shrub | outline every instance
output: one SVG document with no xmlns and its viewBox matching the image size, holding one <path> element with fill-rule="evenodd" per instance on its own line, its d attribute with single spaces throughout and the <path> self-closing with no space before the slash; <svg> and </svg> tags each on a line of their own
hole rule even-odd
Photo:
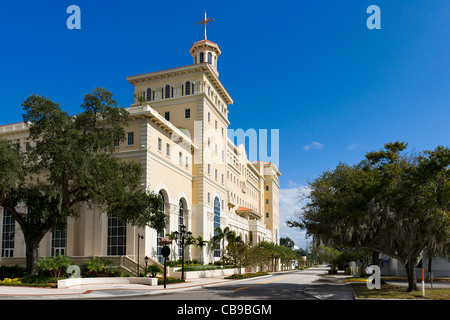
<svg viewBox="0 0 450 320">
<path fill-rule="evenodd" d="M 166 277 L 166 284 L 175 283 L 185 282 L 183 281 L 185 280 L 170 277 Z M 158 285 L 163 285 L 164 283 L 164 277 L 158 277 Z"/>
<path fill-rule="evenodd" d="M 12 278 L 4 278 L 4 280 L 0 281 L 0 284 L 10 285 L 11 284 L 21 284 L 21 280 L 20 282 L 18 278 L 10 279 Z"/>
<path fill-rule="evenodd" d="M 184 271 L 197 271 L 210 270 L 214 270 L 219 268 L 218 266 L 214 265 L 190 265 L 184 267 Z M 175 270 L 176 272 L 180 272 L 182 271 L 181 267 L 180 269 Z"/>
<path fill-rule="evenodd" d="M 121 276 L 122 273 L 111 270 L 108 266 L 112 264 L 112 261 L 105 259 L 96 257 L 92 257 L 90 261 L 86 262 L 82 267 L 82 275 L 86 277 L 108 277 Z"/>
<path fill-rule="evenodd" d="M 0 280 L 6 278 L 20 278 L 25 276 L 26 274 L 25 268 L 21 267 L 17 265 L 13 266 L 0 265 Z"/>
<path fill-rule="evenodd" d="M 43 272 L 47 272 L 53 277 L 57 279 L 63 275 L 68 267 L 73 264 L 72 260 L 68 257 L 63 255 L 59 255 L 52 257 L 45 257 L 38 259 L 37 266 L 41 273 Z"/>
<path fill-rule="evenodd" d="M 151 277 L 154 278 L 156 277 L 158 273 L 162 273 L 163 271 L 158 265 L 154 264 L 152 264 L 144 269 L 144 270 L 141 274 L 143 275 L 141 276 L 146 276 L 147 274 L 151 274 Z"/>
<path fill-rule="evenodd" d="M 227 279 L 243 279 L 255 277 L 260 276 L 266 275 L 270 274 L 266 271 L 259 271 L 261 272 L 250 273 L 238 274 L 234 274 L 230 276 L 224 278 Z"/>
</svg>

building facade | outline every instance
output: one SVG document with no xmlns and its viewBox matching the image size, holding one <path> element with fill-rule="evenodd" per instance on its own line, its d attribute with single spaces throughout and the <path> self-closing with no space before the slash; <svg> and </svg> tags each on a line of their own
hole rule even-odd
<svg viewBox="0 0 450 320">
<path fill-rule="evenodd" d="M 127 77 L 128 82 L 134 87 L 135 102 L 128 108 L 130 118 L 126 130 L 127 136 L 125 141 L 117 145 L 115 154 L 120 160 L 140 162 L 145 170 L 141 183 L 148 190 L 161 195 L 170 222 L 164 232 L 122 224 L 116 219 L 101 211 L 79 206 L 80 216 L 77 220 L 68 218 L 66 230 L 54 231 L 46 235 L 39 245 L 39 256 L 49 256 L 61 253 L 74 257 L 106 256 L 110 257 L 125 256 L 143 265 L 146 256 L 155 261 L 162 262 L 160 239 L 175 231 L 179 231 L 182 225 L 196 237 L 200 236 L 207 241 L 213 238 L 215 227 L 228 227 L 247 243 L 256 244 L 261 241 L 279 243 L 279 222 L 278 201 L 280 172 L 275 164 L 249 160 L 244 145 L 236 145 L 227 136 L 229 106 L 233 104 L 233 100 L 219 79 L 218 62 L 221 51 L 217 44 L 208 40 L 204 40 L 194 43 L 189 51 L 193 60 L 192 65 Z M 25 257 L 25 242 L 20 229 L 6 210 L 0 207 L 1 253 L 0 264 L 15 261 Z M 0 127 L 0 139 L 8 139 L 25 151 L 35 144 L 29 139 L 27 124 L 19 123 Z M 209 246 L 201 247 L 190 246 L 185 253 L 186 257 L 208 264 L 220 258 L 222 247 L 212 251 Z M 171 259 L 178 259 L 181 255 L 180 249 L 174 242 L 171 246 Z"/>
</svg>

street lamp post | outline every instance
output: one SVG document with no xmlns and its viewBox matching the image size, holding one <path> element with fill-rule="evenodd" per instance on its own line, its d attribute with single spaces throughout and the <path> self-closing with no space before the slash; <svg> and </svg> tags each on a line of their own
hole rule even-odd
<svg viewBox="0 0 450 320">
<path fill-rule="evenodd" d="M 144 236 L 139 234 L 138 232 L 138 240 L 137 255 L 137 277 L 139 277 L 139 247 L 140 239 L 144 239 Z"/>
<path fill-rule="evenodd" d="M 192 236 L 192 232 L 186 232 L 186 227 L 185 225 L 181 225 L 180 228 L 180 232 L 176 231 L 174 232 L 176 244 L 181 246 L 182 254 L 182 278 L 180 279 L 184 280 L 184 249 L 186 241 L 190 241 L 190 240 Z"/>
</svg>

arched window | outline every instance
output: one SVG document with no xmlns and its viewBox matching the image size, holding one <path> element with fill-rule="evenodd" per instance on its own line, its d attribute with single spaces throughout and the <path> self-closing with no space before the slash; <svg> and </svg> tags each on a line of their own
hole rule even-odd
<svg viewBox="0 0 450 320">
<path fill-rule="evenodd" d="M 209 51 L 208 56 L 208 63 L 211 64 L 212 64 L 212 55 Z"/>
<path fill-rule="evenodd" d="M 151 88 L 147 88 L 146 95 L 146 101 L 152 101 L 152 90 Z"/>
<path fill-rule="evenodd" d="M 182 226 L 184 225 L 184 211 L 185 211 L 183 202 L 181 199 L 179 202 L 179 210 L 178 227 L 178 232 L 182 233 L 181 232 L 182 230 Z M 181 246 L 179 246 L 178 250 L 178 254 L 181 258 L 182 254 L 182 250 Z"/>
<path fill-rule="evenodd" d="M 161 263 L 165 262 L 164 261 L 164 258 L 162 254 L 162 245 L 159 245 L 159 241 L 160 242 L 162 237 L 164 237 L 164 230 L 159 230 L 161 231 L 157 231 L 157 242 L 156 240 L 157 246 L 157 254 L 156 252 L 158 262 Z M 163 194 L 161 190 L 159 193 L 159 195 L 162 201 L 161 212 L 164 213 L 165 211 L 165 199 Z"/>
<path fill-rule="evenodd" d="M 214 235 L 218 234 L 217 233 L 215 230 L 218 227 L 220 227 L 220 201 L 218 197 L 215 197 L 214 201 Z M 220 257 L 220 244 L 219 244 L 214 251 L 214 257 Z"/>
<path fill-rule="evenodd" d="M 165 87 L 165 97 L 166 99 L 171 97 L 171 89 L 170 85 L 167 84 Z"/>
<path fill-rule="evenodd" d="M 190 95 L 191 91 L 191 85 L 190 81 L 186 81 L 185 86 L 185 95 Z"/>
<path fill-rule="evenodd" d="M 204 61 L 204 53 L 202 52 L 200 52 L 200 63 L 203 63 Z"/>
</svg>

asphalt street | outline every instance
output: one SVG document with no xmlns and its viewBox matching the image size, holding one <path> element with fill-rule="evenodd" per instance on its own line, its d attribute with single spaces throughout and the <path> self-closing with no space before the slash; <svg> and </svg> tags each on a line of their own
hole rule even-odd
<svg viewBox="0 0 450 320">
<path fill-rule="evenodd" d="M 300 271 L 295 271 L 273 274 L 269 277 L 255 278 L 249 279 L 245 281 L 231 282 L 204 287 L 193 290 L 179 292 L 137 296 L 131 297 L 117 297 L 117 299 L 150 300 L 344 300 L 353 299 L 353 290 L 350 285 L 340 281 L 317 281 L 324 279 L 320 276 L 326 273 L 327 268 L 316 268 Z"/>
</svg>

